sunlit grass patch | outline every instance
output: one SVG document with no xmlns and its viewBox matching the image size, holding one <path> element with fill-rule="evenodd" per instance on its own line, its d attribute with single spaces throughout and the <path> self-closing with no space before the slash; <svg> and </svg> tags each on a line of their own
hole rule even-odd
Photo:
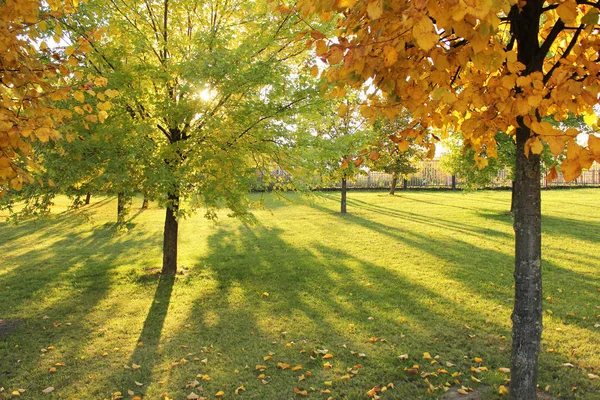
<svg viewBox="0 0 600 400">
<path fill-rule="evenodd" d="M 508 192 L 404 192 L 392 197 L 382 193 L 349 192 L 348 215 L 338 214 L 338 193 L 326 193 L 307 200 L 291 195 L 292 203 L 267 196 L 267 209 L 256 209 L 257 224 L 251 226 L 222 216 L 216 223 L 195 217 L 182 221 L 180 233 L 180 274 L 174 279 L 160 278 L 163 209 L 133 210 L 127 234 L 115 232 L 116 200 L 101 199 L 78 212 L 66 212 L 66 199 L 60 199 L 55 216 L 48 221 L 28 221 L 16 226 L 1 223 L 0 319 L 18 321 L 11 330 L 0 331 L 0 397 L 9 398 L 12 390 L 25 389 L 20 398 L 112 398 L 117 391 L 129 399 L 128 391 L 156 400 L 165 392 L 170 398 L 184 399 L 192 392 L 211 399 L 221 390 L 231 399 L 237 387 L 240 399 L 284 399 L 301 397 L 304 389 L 311 398 L 364 399 L 373 387 L 395 386 L 377 394 L 386 399 L 442 398 L 444 384 L 477 388 L 489 399 L 499 398 L 498 389 L 509 376 L 497 369 L 510 367 L 513 241 Z M 600 192 L 592 189 L 543 192 L 545 316 L 539 383 L 555 397 L 595 399 L 600 391 L 599 380 L 588 379 L 600 371 L 600 260 L 600 216 L 596 212 Z M 42 390 L 52 385 L 54 391 L 45 395 Z"/>
</svg>

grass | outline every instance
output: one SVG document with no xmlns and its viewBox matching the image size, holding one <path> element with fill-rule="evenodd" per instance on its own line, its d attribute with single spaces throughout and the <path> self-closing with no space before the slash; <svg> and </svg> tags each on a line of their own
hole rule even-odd
<svg viewBox="0 0 600 400">
<path fill-rule="evenodd" d="M 224 213 L 216 224 L 198 216 L 182 221 L 180 232 L 180 274 L 174 279 L 160 278 L 163 209 L 133 210 L 126 234 L 115 234 L 116 200 L 96 197 L 91 205 L 73 213 L 66 210 L 66 200 L 58 201 L 50 221 L 29 221 L 16 226 L 0 223 L 0 318 L 6 321 L 0 335 L 0 398 L 9 398 L 13 390 L 25 389 L 20 399 L 113 399 L 116 391 L 131 399 L 128 390 L 147 399 L 185 399 L 191 391 L 210 399 L 223 390 L 225 399 L 300 399 L 293 389 L 307 390 L 311 399 L 365 399 L 369 389 L 391 383 L 396 387 L 380 394 L 383 399 L 423 399 L 444 397 L 439 385 L 460 383 L 480 390 L 483 399 L 499 399 L 498 388 L 508 377 L 497 368 L 509 366 L 512 299 L 513 237 L 507 192 L 404 192 L 393 197 L 382 193 L 349 192 L 349 216 L 337 214 L 339 193 L 327 193 L 310 200 L 292 197 L 293 203 L 266 196 L 267 209 L 256 211 L 257 223 L 251 226 L 227 218 Z M 600 374 L 600 242 L 599 190 L 589 189 L 543 192 L 544 326 L 539 382 L 555 398 L 599 399 L 600 380 L 589 380 L 588 374 Z M 420 373 L 446 369 L 450 373 L 426 378 L 437 389 L 429 394 L 426 379 L 406 371 L 418 363 Z M 303 366 L 301 370 L 279 369 L 277 363 Z M 312 351 L 325 349 L 335 356 L 329 360 Z M 255 366 L 266 365 L 264 385 Z M 235 397 L 234 390 L 243 384 L 246 390 Z M 477 366 L 486 366 L 489 371 L 471 372 Z M 41 393 L 48 386 L 56 388 L 51 394 Z M 435 359 L 422 358 L 426 351 Z"/>
</svg>

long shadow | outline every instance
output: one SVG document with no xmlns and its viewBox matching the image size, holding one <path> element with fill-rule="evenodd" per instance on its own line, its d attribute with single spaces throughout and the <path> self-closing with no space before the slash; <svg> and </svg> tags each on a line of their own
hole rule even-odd
<svg viewBox="0 0 600 400">
<path fill-rule="evenodd" d="M 508 334 L 505 328 L 492 324 L 480 327 L 490 335 L 484 340 L 473 340 L 467 334 L 457 338 L 451 333 L 464 324 L 486 319 L 466 305 L 462 305 L 381 266 L 357 258 L 346 252 L 316 243 L 310 248 L 296 248 L 283 239 L 284 231 L 259 225 L 252 228 L 244 227 L 234 231 L 221 229 L 209 238 L 210 254 L 199 262 L 198 269 L 210 269 L 218 283 L 218 291 L 208 304 L 204 301 L 196 302 L 188 317 L 195 320 L 211 310 L 219 315 L 219 325 L 201 330 L 206 338 L 228 348 L 236 348 L 218 336 L 222 329 L 236 329 L 241 325 L 240 335 L 253 340 L 245 345 L 260 346 L 256 336 L 247 336 L 253 320 L 261 326 L 272 325 L 287 330 L 286 340 L 297 342 L 307 340 L 308 350 L 322 346 L 335 349 L 339 343 L 345 343 L 349 350 L 338 350 L 337 360 L 351 366 L 361 361 L 350 353 L 350 349 L 359 349 L 373 353 L 374 348 L 364 344 L 372 336 L 385 335 L 388 342 L 414 354 L 437 347 L 449 359 L 459 360 L 464 355 L 457 348 L 488 355 L 490 338 L 501 333 Z M 361 360 L 366 368 L 386 363 L 390 369 L 380 372 L 387 377 L 413 387 L 415 397 L 422 391 L 417 382 L 407 377 L 402 368 L 419 360 L 402 361 L 397 359 L 397 354 L 383 353 L 374 357 L 375 361 Z M 279 347 L 275 350 L 286 357 L 282 361 L 301 364 L 312 370 L 322 370 L 319 360 L 313 361 L 294 352 L 287 352 Z M 237 320 L 239 314 L 226 309 L 228 305 L 223 300 L 233 291 L 241 292 L 243 297 L 243 321 Z M 358 376 L 346 387 L 349 398 L 362 396 L 367 383 Z M 261 334 L 265 353 L 271 348 L 270 341 L 279 339 L 277 331 L 263 328 Z M 293 380 L 290 380 L 289 393 L 269 393 L 269 386 L 261 389 L 264 398 L 285 398 L 293 396 Z M 285 322 L 291 320 L 306 327 L 292 332 Z M 403 316 L 412 322 L 398 331 L 398 319 Z M 377 323 L 366 329 L 363 324 L 373 315 Z M 501 364 L 506 364 L 508 355 L 493 357 Z M 444 343 L 461 343 L 452 350 L 446 350 Z M 458 310 L 458 317 L 451 318 L 448 309 Z M 259 300 L 261 291 L 270 293 L 267 299 Z M 262 360 L 252 360 L 250 365 L 261 364 Z M 368 282 L 377 282 L 373 288 Z M 356 326 L 354 331 L 348 329 L 352 325 Z"/>
<path fill-rule="evenodd" d="M 444 290 L 434 290 L 404 276 L 401 270 L 387 268 L 341 250 L 316 242 L 306 247 L 296 247 L 287 240 L 285 231 L 260 225 L 235 229 L 221 228 L 207 239 L 211 254 L 199 260 L 195 271 L 216 280 L 218 285 L 214 292 L 195 301 L 187 319 L 200 328 L 203 339 L 218 346 L 221 352 L 228 354 L 227 360 L 245 363 L 251 366 L 264 363 L 261 358 L 250 360 L 238 350 L 240 345 L 248 349 L 262 348 L 264 354 L 272 350 L 276 355 L 272 361 L 302 364 L 320 379 L 327 380 L 319 361 L 312 361 L 295 350 L 281 349 L 286 342 L 304 343 L 305 350 L 324 347 L 336 350 L 336 359 L 342 370 L 360 361 L 365 368 L 379 368 L 381 379 L 399 382 L 405 387 L 408 396 L 422 398 L 422 386 L 402 371 L 404 367 L 420 362 L 419 357 L 404 361 L 397 360 L 397 355 L 406 352 L 413 355 L 426 351 L 437 352 L 446 360 L 462 363 L 464 354 L 483 354 L 492 366 L 509 366 L 509 352 L 496 350 L 501 346 L 509 346 L 500 335 L 510 337 L 509 311 L 512 305 L 505 300 L 511 298 L 510 275 L 496 287 L 471 288 L 473 280 L 490 281 L 490 268 L 483 264 L 483 260 L 503 263 L 509 272 L 513 262 L 509 255 L 497 251 L 473 260 L 468 254 L 460 256 L 466 250 L 473 254 L 473 246 L 460 241 L 449 242 L 404 232 L 350 215 L 340 218 L 341 223 L 360 226 L 379 231 L 412 247 L 429 252 L 453 264 L 444 266 L 452 278 L 483 300 L 487 299 L 505 308 L 490 309 L 490 314 L 502 312 L 508 317 L 505 325 L 486 321 L 489 316 L 476 311 L 465 299 L 447 296 Z M 278 378 L 288 380 L 289 393 L 277 386 L 272 389 L 259 383 L 253 375 L 242 372 L 241 376 L 250 394 L 256 389 L 263 398 L 292 398 L 295 376 Z M 358 376 L 344 387 L 345 398 L 362 398 L 369 383 Z M 386 337 L 390 347 L 380 351 L 366 343 L 371 336 Z M 544 354 L 543 361 L 554 367 L 569 360 L 558 354 Z M 211 313 L 219 316 L 217 323 L 209 325 L 202 321 Z M 363 351 L 368 354 L 368 359 L 358 360 L 349 350 Z M 552 369 L 548 368 L 541 376 L 547 381 L 551 380 Z M 176 341 L 185 340 L 188 334 L 178 332 Z M 235 308 L 229 300 L 234 293 L 238 298 Z M 225 330 L 233 330 L 234 338 L 221 334 Z M 376 323 L 364 325 L 373 316 Z M 269 292 L 269 297 L 260 298 L 262 292 Z M 465 330 L 466 325 L 472 326 L 474 331 Z M 342 342 L 348 349 L 339 349 Z M 227 382 L 216 380 L 215 385 Z M 334 211 L 322 210 L 339 216 Z M 404 317 L 409 322 L 399 323 Z M 283 338 L 279 331 L 287 332 Z"/>
<path fill-rule="evenodd" d="M 53 377 L 53 384 L 58 388 L 85 381 L 88 361 L 73 357 L 84 353 L 88 342 L 97 337 L 99 328 L 96 321 L 88 321 L 86 317 L 103 301 L 107 298 L 120 278 L 113 270 L 139 255 L 142 249 L 153 246 L 151 235 L 143 234 L 115 236 L 112 228 L 106 225 L 81 224 L 81 220 L 71 214 L 58 215 L 54 221 L 38 224 L 31 221 L 16 227 L 0 227 L 1 231 L 18 230 L 18 235 L 29 236 L 27 243 L 10 243 L 12 256 L 0 266 L 0 311 L 3 317 L 24 319 L 25 323 L 8 335 L 0 336 L 0 367 L 0 379 L 6 385 L 16 385 L 22 382 L 30 382 L 29 387 L 32 393 L 41 391 L 45 387 L 36 387 L 43 384 L 48 372 L 42 365 L 52 366 L 56 362 L 68 360 L 69 373 L 63 373 L 60 369 Z M 44 346 L 53 345 L 57 350 L 40 355 L 40 344 Z"/>
<path fill-rule="evenodd" d="M 389 237 L 412 247 L 420 251 L 424 251 L 445 261 L 446 269 L 452 278 L 457 279 L 467 284 L 475 278 L 483 283 L 490 283 L 490 272 L 502 273 L 506 274 L 499 282 L 502 286 L 477 285 L 470 287 L 472 291 L 480 296 L 496 298 L 497 302 L 512 298 L 513 292 L 505 289 L 513 284 L 511 278 L 514 261 L 513 255 L 488 248 L 480 249 L 471 244 L 454 237 L 448 237 L 442 240 L 420 234 L 413 230 L 407 231 L 360 217 L 356 215 L 350 215 L 343 219 L 348 223 L 353 223 Z M 592 303 L 598 300 L 595 295 L 598 282 L 582 275 L 561 267 L 555 263 L 545 260 L 543 264 L 545 275 L 545 280 L 551 288 L 568 283 L 569 287 L 575 282 L 584 301 Z M 587 320 L 569 317 L 568 304 L 553 307 L 563 312 L 556 313 L 553 317 L 562 319 L 564 323 L 573 324 L 587 330 L 594 330 L 593 325 Z M 465 230 L 472 230 L 473 234 L 477 234 L 478 229 L 464 225 Z M 332 213 L 328 208 L 320 208 L 325 212 Z M 489 270 L 493 264 L 496 270 Z M 410 215 L 403 218 L 411 219 Z"/>
<path fill-rule="evenodd" d="M 171 298 L 175 281 L 175 276 L 171 275 L 160 275 L 151 306 L 144 321 L 142 330 L 136 342 L 136 346 L 126 365 L 130 367 L 134 365 L 140 366 L 123 370 L 123 372 L 117 372 L 111 377 L 104 380 L 112 387 L 121 388 L 131 387 L 131 382 L 137 380 L 148 381 L 152 375 L 153 368 L 158 364 L 161 359 L 161 354 L 160 347 L 163 328 L 171 302 Z M 137 391 L 144 397 L 147 387 L 142 387 Z"/>
</svg>

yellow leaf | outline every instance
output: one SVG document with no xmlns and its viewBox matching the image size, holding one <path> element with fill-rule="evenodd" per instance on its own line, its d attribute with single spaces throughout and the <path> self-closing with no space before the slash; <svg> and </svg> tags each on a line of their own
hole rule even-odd
<svg viewBox="0 0 600 400">
<path fill-rule="evenodd" d="M 319 69 L 317 65 L 315 65 L 311 67 L 310 72 L 311 76 L 316 77 L 319 75 Z"/>
<path fill-rule="evenodd" d="M 576 22 L 577 15 L 578 13 L 577 8 L 577 4 L 575 0 L 567 0 L 562 3 L 557 7 L 556 11 L 562 21 L 568 24 Z"/>
<path fill-rule="evenodd" d="M 499 388 L 498 394 L 499 393 L 501 395 L 506 395 L 508 394 L 508 390 L 507 389 L 504 385 L 500 385 Z"/>
<path fill-rule="evenodd" d="M 510 373 L 510 369 L 508 368 L 499 368 L 498 370 L 501 372 L 506 373 Z M 551 168 L 556 172 L 555 166 Z"/>
<path fill-rule="evenodd" d="M 425 352 L 423 354 L 423 359 L 430 359 L 432 358 L 430 354 L 431 353 Z"/>
<path fill-rule="evenodd" d="M 386 45 L 383 50 L 384 56 L 384 66 L 389 67 L 395 64 L 398 59 L 398 53 L 394 46 Z"/>
<path fill-rule="evenodd" d="M 419 20 L 413 27 L 412 32 L 420 48 L 427 51 L 434 47 L 439 39 L 439 35 L 435 32 L 435 28 L 432 21 L 428 18 L 424 17 Z"/>
<path fill-rule="evenodd" d="M 76 91 L 73 95 L 73 96 L 77 101 L 81 103 L 85 102 L 85 97 L 84 93 L 80 91 Z"/>
<path fill-rule="evenodd" d="M 347 115 L 349 109 L 348 105 L 344 104 L 340 104 L 339 108 L 338 109 L 338 115 L 339 117 L 343 117 Z"/>
<path fill-rule="evenodd" d="M 49 387 L 45 388 L 47 389 L 42 390 L 43 393 L 50 393 L 55 390 L 55 388 L 51 386 Z"/>
<path fill-rule="evenodd" d="M 293 371 L 298 371 L 302 369 L 303 368 L 302 365 L 297 365 L 293 367 L 292 370 Z"/>
<path fill-rule="evenodd" d="M 279 362 L 277 365 L 277 367 L 283 370 L 290 369 L 291 367 L 291 365 L 289 364 Z"/>
<path fill-rule="evenodd" d="M 246 390 L 244 385 L 242 385 L 237 388 L 237 390 L 236 388 L 234 393 L 237 395 L 238 395 L 240 391 L 244 391 Z"/>
<path fill-rule="evenodd" d="M 330 359 L 334 358 L 333 354 L 329 353 L 330 354 L 326 354 L 321 358 L 326 359 Z"/>
<path fill-rule="evenodd" d="M 580 176 L 582 170 L 577 160 L 570 160 L 568 159 L 563 161 L 560 167 L 561 172 L 566 182 L 570 182 Z"/>
<path fill-rule="evenodd" d="M 105 111 L 103 110 L 98 113 L 98 119 L 103 123 L 106 119 L 108 117 L 108 113 Z"/>
<path fill-rule="evenodd" d="M 225 395 L 226 394 L 222 391 L 218 391 L 215 395 L 217 397 L 221 397 Z"/>
<path fill-rule="evenodd" d="M 381 17 L 383 13 L 383 0 L 370 0 L 367 7 L 367 12 L 370 19 L 375 20 Z"/>
</svg>

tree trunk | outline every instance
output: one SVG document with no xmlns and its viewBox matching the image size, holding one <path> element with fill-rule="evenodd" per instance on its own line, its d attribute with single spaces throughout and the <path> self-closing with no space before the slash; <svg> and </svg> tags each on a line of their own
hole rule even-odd
<svg viewBox="0 0 600 400">
<path fill-rule="evenodd" d="M 88 192 L 87 191 L 84 203 L 85 205 L 89 205 L 90 203 L 91 198 L 91 194 L 92 193 Z"/>
<path fill-rule="evenodd" d="M 403 189 L 406 190 L 408 189 L 408 181 L 405 177 L 403 180 Z"/>
<path fill-rule="evenodd" d="M 394 172 L 392 175 L 392 180 L 390 189 L 389 194 L 394 196 L 397 183 L 398 178 L 398 174 Z"/>
<path fill-rule="evenodd" d="M 347 181 L 345 177 L 343 179 L 342 177 L 341 194 L 341 213 L 344 214 L 347 212 Z"/>
<path fill-rule="evenodd" d="M 456 174 L 453 174 L 451 178 L 451 190 L 456 190 Z"/>
<path fill-rule="evenodd" d="M 164 229 L 163 254 L 163 259 L 162 274 L 169 275 L 174 275 L 177 271 L 178 230 L 178 224 L 177 213 L 179 209 L 179 196 L 176 194 L 168 194 L 168 203 L 166 209 L 166 215 Z"/>
<path fill-rule="evenodd" d="M 542 329 L 542 285 L 541 262 L 541 201 L 540 178 L 540 156 L 531 154 L 527 158 L 524 153 L 525 144 L 530 136 L 530 129 L 523 124 L 522 118 L 519 118 L 520 126 L 517 131 L 516 166 L 514 188 L 515 271 L 515 301 L 512 316 L 513 321 L 511 367 L 510 398 L 514 400 L 533 400 L 537 398 L 536 392 L 538 365 L 538 359 Z"/>
<path fill-rule="evenodd" d="M 117 198 L 118 201 L 117 206 L 117 225 L 123 225 L 126 221 L 129 209 L 128 204 L 132 198 L 126 196 L 124 192 L 119 192 Z"/>
<path fill-rule="evenodd" d="M 149 200 L 148 198 L 144 196 L 143 201 L 141 208 L 141 209 L 145 210 L 148 209 L 149 205 Z"/>
</svg>

